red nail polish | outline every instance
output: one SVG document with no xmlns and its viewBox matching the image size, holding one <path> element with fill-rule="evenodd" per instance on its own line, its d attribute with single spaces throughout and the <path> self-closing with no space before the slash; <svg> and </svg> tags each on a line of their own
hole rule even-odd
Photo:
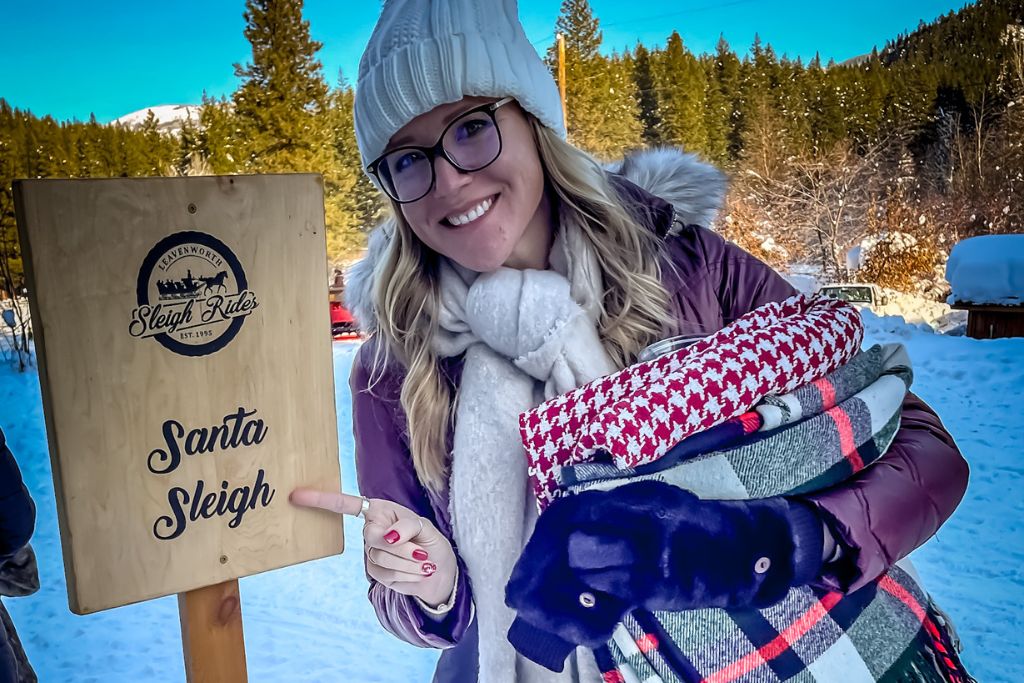
<svg viewBox="0 0 1024 683">
<path fill-rule="evenodd" d="M 423 561 L 428 559 L 428 554 L 424 551 L 420 549 L 413 550 L 412 557 L 416 560 Z"/>
<path fill-rule="evenodd" d="M 437 568 L 435 564 L 430 562 L 427 562 L 422 564 L 422 570 L 425 574 L 429 575 L 434 573 Z"/>
<path fill-rule="evenodd" d="M 393 544 L 399 540 L 399 533 L 393 530 L 384 535 L 384 540 L 390 544 Z"/>
</svg>

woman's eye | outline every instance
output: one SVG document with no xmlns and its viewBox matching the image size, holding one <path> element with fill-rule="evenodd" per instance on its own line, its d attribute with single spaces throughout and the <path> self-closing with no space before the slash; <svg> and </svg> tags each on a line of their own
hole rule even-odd
<svg viewBox="0 0 1024 683">
<path fill-rule="evenodd" d="M 461 123 L 458 128 L 457 135 L 457 140 L 462 140 L 477 135 L 478 133 L 491 125 L 489 119 L 474 119 Z"/>
<path fill-rule="evenodd" d="M 399 173 L 407 169 L 417 162 L 423 159 L 423 153 L 416 151 L 412 151 L 403 154 L 393 163 L 394 172 Z"/>
</svg>

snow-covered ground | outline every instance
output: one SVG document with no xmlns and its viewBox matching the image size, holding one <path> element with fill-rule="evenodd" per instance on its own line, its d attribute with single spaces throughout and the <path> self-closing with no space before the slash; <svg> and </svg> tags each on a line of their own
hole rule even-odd
<svg viewBox="0 0 1024 683">
<path fill-rule="evenodd" d="M 964 502 L 941 531 L 913 556 L 935 599 L 953 616 L 965 645 L 964 659 L 981 682 L 1024 682 L 1024 467 L 1019 448 L 1024 432 L 1024 339 L 982 341 L 936 334 L 898 319 L 868 315 L 868 342 L 897 340 L 906 344 L 916 364 L 914 390 L 935 407 L 972 465 L 971 482 Z M 32 373 L 19 374 L 9 365 L 0 365 L 0 420 L 38 506 L 37 532 L 33 542 L 40 559 L 42 590 L 29 598 L 5 599 L 43 683 L 180 682 L 184 680 L 176 599 L 171 597 L 80 618 L 68 612 L 51 477 L 37 377 Z M 367 601 L 360 549 L 360 520 L 345 520 L 348 551 L 343 555 L 240 580 L 250 681 L 278 683 L 296 681 L 409 682 L 430 681 L 437 653 L 404 645 L 381 628 Z M 334 352 L 344 488 L 355 490 L 347 374 L 357 345 L 335 342 Z"/>
<path fill-rule="evenodd" d="M 887 303 L 879 305 L 876 313 L 882 316 L 903 318 L 907 323 L 918 326 L 926 332 L 928 327 L 935 331 L 962 335 L 966 332 L 967 310 L 953 310 L 949 304 L 931 300 L 918 296 L 884 288 L 880 288 L 887 298 Z"/>
</svg>

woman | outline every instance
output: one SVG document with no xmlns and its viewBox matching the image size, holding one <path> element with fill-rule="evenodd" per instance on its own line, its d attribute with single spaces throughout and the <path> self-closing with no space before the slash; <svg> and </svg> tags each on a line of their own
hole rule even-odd
<svg viewBox="0 0 1024 683">
<path fill-rule="evenodd" d="M 349 305 L 370 336 L 355 360 L 351 377 L 358 483 L 364 497 L 296 490 L 293 503 L 365 516 L 364 539 L 370 598 L 385 629 L 412 644 L 443 649 L 434 681 L 600 681 L 599 671 L 588 649 L 577 649 L 559 674 L 518 655 L 508 640 L 514 613 L 504 602 L 506 581 L 535 524 L 516 417 L 552 396 L 633 363 L 646 345 L 674 334 L 713 332 L 762 304 L 789 298 L 795 290 L 767 266 L 707 229 L 724 194 L 722 174 L 673 149 L 633 156 L 609 173 L 565 141 L 558 90 L 518 23 L 515 2 L 393 0 L 386 4 L 360 64 L 355 107 L 356 136 L 369 175 L 391 200 L 394 215 L 371 235 L 369 253 L 349 282 Z M 904 404 L 900 433 L 884 458 L 841 487 L 778 504 L 793 554 L 772 571 L 782 582 L 809 582 L 849 592 L 864 586 L 931 536 L 957 505 L 967 485 L 967 465 L 934 413 L 913 395 Z"/>
</svg>

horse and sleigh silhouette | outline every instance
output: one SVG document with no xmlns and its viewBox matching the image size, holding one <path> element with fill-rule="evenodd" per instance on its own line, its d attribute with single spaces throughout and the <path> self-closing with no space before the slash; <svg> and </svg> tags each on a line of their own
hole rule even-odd
<svg viewBox="0 0 1024 683">
<path fill-rule="evenodd" d="M 178 280 L 166 281 L 162 280 L 157 282 L 157 288 L 161 299 L 193 298 L 202 295 L 216 294 L 227 290 L 225 283 L 229 276 L 227 271 L 222 270 L 213 276 L 193 276 L 190 269 L 186 276 Z"/>
</svg>

